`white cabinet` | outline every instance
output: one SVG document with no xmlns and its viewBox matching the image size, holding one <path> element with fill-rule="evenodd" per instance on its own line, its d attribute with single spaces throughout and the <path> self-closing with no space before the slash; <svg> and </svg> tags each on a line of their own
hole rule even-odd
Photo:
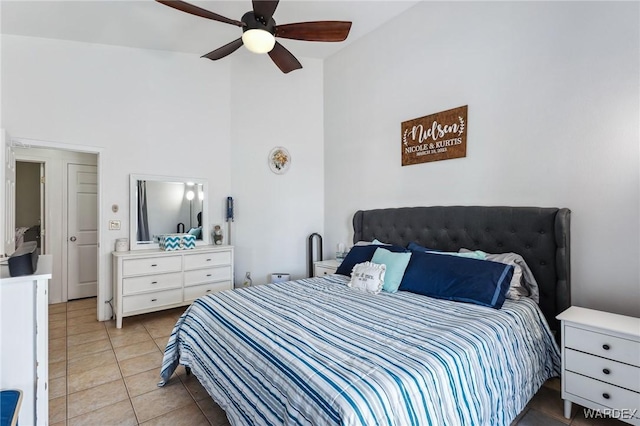
<svg viewBox="0 0 640 426">
<path fill-rule="evenodd" d="M 114 312 L 117 328 L 121 328 L 123 317 L 172 308 L 189 304 L 198 297 L 215 292 L 233 288 L 233 246 L 199 246 L 192 250 L 164 251 L 156 249 L 121 252 L 113 252 L 114 302 Z"/>
<path fill-rule="evenodd" d="M 0 266 L 0 389 L 19 389 L 24 393 L 19 415 L 19 425 L 48 425 L 48 284 L 52 271 L 52 255 L 41 255 L 38 260 L 37 271 L 32 275 L 16 277 L 10 277 L 7 265 Z"/>
<path fill-rule="evenodd" d="M 577 307 L 571 307 L 556 317 L 562 321 L 562 396 L 565 402 L 564 416 L 570 418 L 572 402 L 591 409 L 603 410 L 600 413 L 609 413 L 620 420 L 636 425 L 640 425 L 640 318 L 631 317 Z"/>
<path fill-rule="evenodd" d="M 335 260 L 331 260 L 319 261 L 314 262 L 314 277 L 319 277 L 325 275 L 334 274 L 341 263 L 340 261 Z"/>
</svg>

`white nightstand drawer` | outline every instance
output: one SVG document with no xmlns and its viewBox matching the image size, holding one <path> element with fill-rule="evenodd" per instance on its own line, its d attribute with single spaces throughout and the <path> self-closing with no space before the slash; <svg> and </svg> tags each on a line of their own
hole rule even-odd
<svg viewBox="0 0 640 426">
<path fill-rule="evenodd" d="M 129 312 L 133 312 L 141 310 L 152 309 L 166 305 L 170 305 L 180 303 L 182 302 L 182 289 L 172 289 L 174 290 L 169 290 L 123 297 L 123 310 L 125 313 Z"/>
<path fill-rule="evenodd" d="M 222 252 L 216 252 L 184 255 L 185 265 L 185 270 L 203 268 L 221 265 L 231 265 L 231 251 L 224 251 Z"/>
<path fill-rule="evenodd" d="M 123 294 L 126 295 L 149 291 L 154 291 L 182 287 L 182 273 L 176 272 L 177 273 L 172 273 L 153 275 L 149 275 L 127 278 L 123 278 Z"/>
<path fill-rule="evenodd" d="M 231 289 L 232 287 L 231 281 L 224 281 L 222 282 L 211 283 L 193 286 L 185 287 L 184 292 L 184 299 L 185 301 L 197 299 L 199 297 L 221 291 Z"/>
<path fill-rule="evenodd" d="M 620 338 L 571 326 L 564 327 L 565 337 L 565 347 L 574 349 L 636 366 L 640 366 L 640 342 Z"/>
<path fill-rule="evenodd" d="M 130 276 L 146 274 L 152 274 L 170 272 L 179 272 L 182 268 L 182 256 L 163 256 L 165 257 L 160 257 L 136 259 L 128 259 L 123 261 L 123 276 Z"/>
<path fill-rule="evenodd" d="M 316 266 L 315 271 L 315 276 L 320 276 L 334 274 L 336 270 L 335 268 L 330 268 L 326 267 Z"/>
<path fill-rule="evenodd" d="M 606 382 L 638 392 L 640 392 L 640 368 L 584 353 L 567 348 L 565 351 L 565 362 L 567 370 L 602 381 Z"/>
<path fill-rule="evenodd" d="M 591 401 L 597 404 L 611 408 L 620 409 L 634 409 L 640 406 L 640 394 L 635 392 L 577 374 L 567 371 L 564 378 L 565 381 L 564 385 L 566 392 Z"/>
<path fill-rule="evenodd" d="M 231 266 L 222 266 L 220 267 L 187 271 L 184 274 L 184 283 L 185 287 L 209 282 L 225 280 L 231 280 Z"/>
</svg>

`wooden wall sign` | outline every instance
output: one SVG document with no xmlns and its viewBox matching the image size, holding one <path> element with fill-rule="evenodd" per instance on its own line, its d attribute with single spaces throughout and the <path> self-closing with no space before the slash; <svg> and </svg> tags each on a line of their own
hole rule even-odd
<svg viewBox="0 0 640 426">
<path fill-rule="evenodd" d="M 402 139 L 401 145 L 402 151 L 402 166 L 463 157 L 466 157 L 467 127 L 467 113 L 468 107 L 467 105 L 403 122 L 401 123 Z"/>
</svg>

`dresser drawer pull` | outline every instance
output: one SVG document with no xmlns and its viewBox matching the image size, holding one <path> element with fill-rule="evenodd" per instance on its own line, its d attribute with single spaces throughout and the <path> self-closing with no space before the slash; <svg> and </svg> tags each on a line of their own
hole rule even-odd
<svg viewBox="0 0 640 426">
<path fill-rule="evenodd" d="M 211 289 L 207 289 L 206 291 L 207 293 L 211 292 Z"/>
<path fill-rule="evenodd" d="M 152 281 L 151 284 L 156 284 L 159 282 L 156 281 Z"/>
<path fill-rule="evenodd" d="M 606 368 L 602 370 L 605 375 L 609 375 L 610 374 L 610 370 Z"/>
<path fill-rule="evenodd" d="M 207 277 L 211 277 L 213 275 L 211 274 L 206 274 Z"/>
<path fill-rule="evenodd" d="M 151 264 L 151 267 L 156 267 L 159 265 L 155 264 Z"/>
<path fill-rule="evenodd" d="M 211 258 L 207 258 L 206 261 L 208 262 L 212 260 Z"/>
<path fill-rule="evenodd" d="M 604 350 L 609 350 L 610 348 L 611 347 L 607 344 L 603 344 L 602 347 Z"/>
<path fill-rule="evenodd" d="M 603 393 L 603 395 L 602 395 L 604 399 L 610 399 L 610 395 L 607 393 Z"/>
<path fill-rule="evenodd" d="M 150 300 L 153 302 L 157 301 L 157 299 L 155 298 Z"/>
</svg>

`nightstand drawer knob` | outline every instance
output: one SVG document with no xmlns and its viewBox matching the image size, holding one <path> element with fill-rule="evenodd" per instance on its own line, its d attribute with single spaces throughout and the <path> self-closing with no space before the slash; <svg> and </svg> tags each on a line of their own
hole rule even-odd
<svg viewBox="0 0 640 426">
<path fill-rule="evenodd" d="M 602 370 L 605 375 L 609 375 L 610 374 L 610 370 L 606 368 Z"/>
<path fill-rule="evenodd" d="M 602 347 L 604 350 L 609 350 L 610 348 L 611 347 L 607 344 L 603 344 Z"/>
<path fill-rule="evenodd" d="M 607 393 L 603 393 L 603 395 L 602 395 L 604 399 L 610 399 L 610 395 Z"/>
</svg>

